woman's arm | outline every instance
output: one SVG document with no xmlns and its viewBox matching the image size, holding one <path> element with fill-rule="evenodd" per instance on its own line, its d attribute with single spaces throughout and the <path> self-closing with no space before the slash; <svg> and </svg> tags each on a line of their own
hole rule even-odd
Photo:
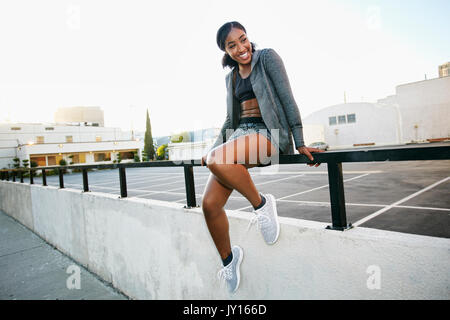
<svg viewBox="0 0 450 320">
<path fill-rule="evenodd" d="M 281 57 L 276 53 L 274 49 L 267 49 L 265 56 L 264 54 L 265 69 L 273 84 L 283 107 L 293 136 L 296 148 L 304 146 L 303 128 L 298 107 L 293 96 L 288 77 Z"/>
</svg>

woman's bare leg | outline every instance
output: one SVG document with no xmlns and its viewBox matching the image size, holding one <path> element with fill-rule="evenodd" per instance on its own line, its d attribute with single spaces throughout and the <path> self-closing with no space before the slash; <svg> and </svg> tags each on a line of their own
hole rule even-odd
<svg viewBox="0 0 450 320">
<path fill-rule="evenodd" d="M 218 147 L 209 153 L 207 159 L 207 165 L 210 170 L 221 183 L 231 189 L 235 189 L 243 195 L 251 203 L 253 207 L 257 207 L 262 201 L 260 195 L 249 174 L 248 169 L 266 161 L 276 151 L 270 142 L 262 134 L 253 134 L 245 136 L 241 136 Z"/>
<path fill-rule="evenodd" d="M 217 249 L 222 259 L 226 259 L 231 252 L 231 247 L 229 235 L 229 223 L 224 208 L 225 204 L 233 190 L 228 188 L 221 184 L 213 174 L 210 174 L 203 196 L 202 203 L 202 208 L 207 226 Z"/>
</svg>

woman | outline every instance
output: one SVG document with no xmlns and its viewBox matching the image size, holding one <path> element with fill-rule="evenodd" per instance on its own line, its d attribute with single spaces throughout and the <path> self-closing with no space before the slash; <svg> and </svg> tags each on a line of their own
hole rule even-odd
<svg viewBox="0 0 450 320">
<path fill-rule="evenodd" d="M 244 27 L 236 21 L 225 23 L 217 32 L 217 43 L 220 49 L 225 52 L 222 62 L 223 67 L 233 68 L 226 77 L 227 95 L 227 116 L 220 135 L 208 153 L 202 159 L 202 165 L 206 164 L 211 173 L 203 195 L 202 208 L 209 231 L 223 262 L 223 267 L 219 272 L 219 277 L 227 281 L 229 290 L 232 294 L 237 290 L 240 280 L 240 266 L 244 251 L 238 246 L 231 247 L 228 221 L 224 207 L 233 190 L 240 192 L 253 206 L 255 216 L 251 223 L 257 221 L 263 237 L 267 244 L 272 244 L 277 241 L 280 229 L 274 195 L 259 193 L 254 184 L 248 171 L 249 168 L 262 165 L 280 154 L 295 154 L 291 135 L 293 135 L 296 149 L 313 161 L 312 152 L 321 152 L 322 150 L 305 147 L 303 139 L 302 126 L 299 111 L 292 94 L 282 60 L 273 49 L 255 50 L 255 45 L 249 41 Z M 318 167 L 319 163 L 310 163 Z"/>
</svg>

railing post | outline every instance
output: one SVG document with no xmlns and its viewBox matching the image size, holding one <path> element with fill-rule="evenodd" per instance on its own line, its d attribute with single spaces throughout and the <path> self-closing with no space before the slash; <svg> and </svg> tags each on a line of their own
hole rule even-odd
<svg viewBox="0 0 450 320">
<path fill-rule="evenodd" d="M 196 207 L 196 203 L 195 188 L 193 172 L 193 166 L 191 165 L 184 165 L 185 185 L 186 192 L 187 206 L 184 207 L 189 209 L 195 207 Z"/>
<path fill-rule="evenodd" d="M 332 162 L 327 163 L 329 184 L 330 197 L 332 218 L 332 226 L 327 226 L 327 229 L 340 230 L 342 231 L 346 229 L 351 228 L 351 224 L 347 226 L 347 222 L 345 205 L 344 186 L 342 170 L 342 163 Z"/>
<path fill-rule="evenodd" d="M 63 173 L 64 171 L 63 170 L 65 169 L 59 168 L 58 167 L 59 181 L 60 188 L 64 188 Z"/>
<path fill-rule="evenodd" d="M 23 178 L 23 170 L 20 170 L 19 175 L 20 179 L 20 183 L 23 183 L 24 179 Z"/>
<path fill-rule="evenodd" d="M 119 167 L 119 172 L 120 186 L 120 190 L 121 194 L 120 197 L 123 198 L 127 197 L 127 191 L 126 180 L 126 176 L 125 167 Z"/>
<path fill-rule="evenodd" d="M 44 169 L 42 169 L 42 180 L 43 186 L 47 186 L 46 175 L 46 170 Z"/>
<path fill-rule="evenodd" d="M 16 172 L 14 169 L 12 172 L 12 181 L 15 182 L 16 182 Z"/>
<path fill-rule="evenodd" d="M 88 182 L 88 176 L 87 169 L 82 169 L 83 185 L 83 190 L 84 192 L 88 192 L 89 191 Z"/>
<path fill-rule="evenodd" d="M 34 173 L 32 169 L 28 170 L 30 171 L 30 184 L 34 184 L 34 180 L 33 177 Z"/>
<path fill-rule="evenodd" d="M 9 171 L 6 171 L 5 173 L 6 181 L 9 181 Z"/>
</svg>

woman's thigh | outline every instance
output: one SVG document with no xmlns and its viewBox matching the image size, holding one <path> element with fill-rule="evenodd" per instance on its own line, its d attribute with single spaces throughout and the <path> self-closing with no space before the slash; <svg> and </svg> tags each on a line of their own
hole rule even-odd
<svg viewBox="0 0 450 320">
<path fill-rule="evenodd" d="M 208 179 L 204 192 L 202 202 L 202 207 L 208 209 L 212 209 L 223 208 L 227 201 L 233 190 L 225 186 L 216 178 L 214 174 L 211 173 Z"/>
<path fill-rule="evenodd" d="M 276 155 L 277 151 L 274 145 L 263 134 L 256 133 L 246 135 L 237 137 L 236 139 L 229 141 L 212 150 L 207 160 L 211 161 L 217 164 L 242 164 L 246 167 L 249 168 L 257 166 L 261 164 L 267 164 L 270 160 L 271 157 Z"/>
</svg>

